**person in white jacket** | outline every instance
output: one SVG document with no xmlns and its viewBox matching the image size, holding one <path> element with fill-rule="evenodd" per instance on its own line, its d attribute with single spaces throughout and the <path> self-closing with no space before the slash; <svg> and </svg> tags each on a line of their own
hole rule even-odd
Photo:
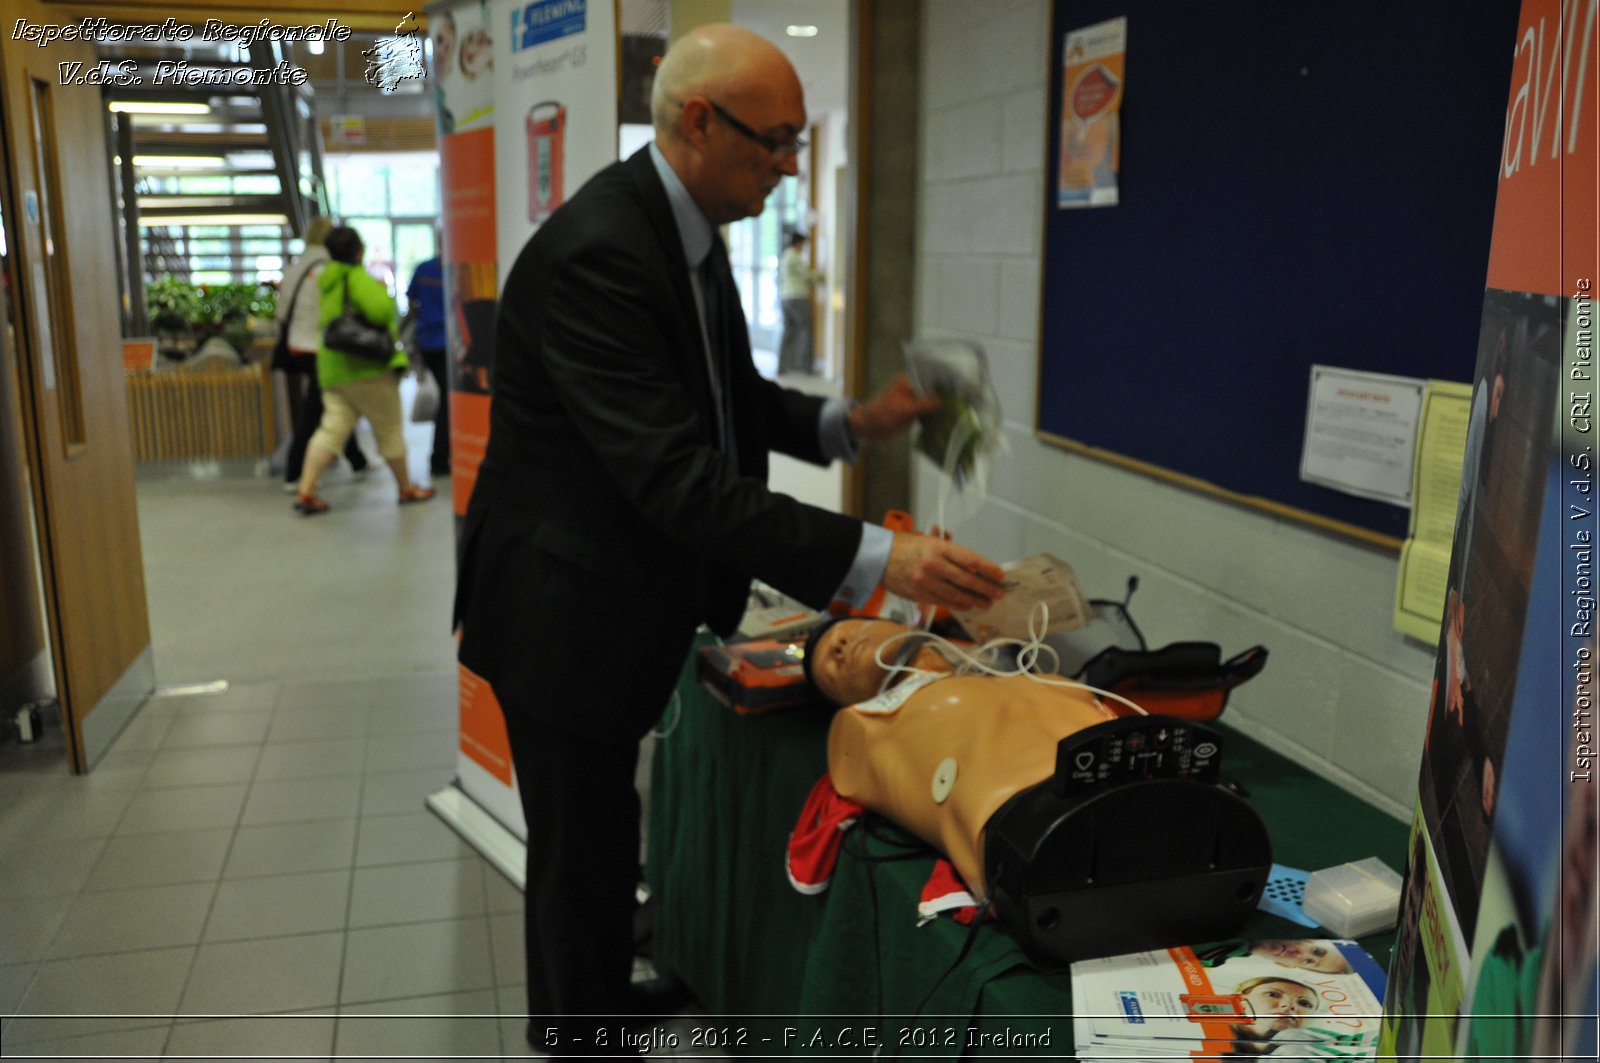
<svg viewBox="0 0 1600 1063">
<path fill-rule="evenodd" d="M 331 218 L 318 216 L 307 225 L 304 251 L 286 268 L 280 284 L 275 315 L 281 327 L 287 327 L 287 357 L 274 363 L 274 367 L 285 372 L 292 430 L 284 467 L 284 491 L 294 492 L 301 477 L 307 444 L 321 421 L 324 407 L 316 369 L 316 354 L 322 331 L 319 319 L 319 295 L 315 278 L 330 258 L 323 241 L 334 226 Z M 343 454 L 357 476 L 365 473 L 369 463 L 353 432 L 344 447 Z"/>
</svg>

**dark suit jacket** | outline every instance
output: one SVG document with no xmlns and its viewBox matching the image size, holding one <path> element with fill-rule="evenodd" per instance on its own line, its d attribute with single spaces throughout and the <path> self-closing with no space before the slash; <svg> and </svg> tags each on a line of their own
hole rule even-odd
<svg viewBox="0 0 1600 1063">
<path fill-rule="evenodd" d="M 751 362 L 744 328 L 728 357 L 737 454 L 721 451 L 704 349 L 684 254 L 665 191 L 644 149 L 599 173 L 545 223 L 518 256 L 503 290 L 496 337 L 490 440 L 463 528 L 456 617 L 462 628 L 461 661 L 492 684 L 501 700 L 554 725 L 597 734 L 624 721 L 642 734 L 663 705 L 597 704 L 604 700 L 636 701 L 646 686 L 654 699 L 665 662 L 630 673 L 628 645 L 642 639 L 665 640 L 662 656 L 674 676 L 695 625 L 703 621 L 725 634 L 736 626 L 752 575 L 820 608 L 840 584 L 859 546 L 860 523 L 771 492 L 765 486 L 769 448 L 821 463 L 817 432 L 821 401 L 762 380 Z M 603 682 L 593 672 L 593 653 L 610 662 Z"/>
</svg>

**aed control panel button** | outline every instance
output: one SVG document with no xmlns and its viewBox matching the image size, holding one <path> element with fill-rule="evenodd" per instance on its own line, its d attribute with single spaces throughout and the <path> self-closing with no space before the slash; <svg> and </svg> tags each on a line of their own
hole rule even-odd
<svg viewBox="0 0 1600 1063">
<path fill-rule="evenodd" d="M 1064 796 L 1101 784 L 1164 778 L 1178 778 L 1201 782 L 1215 782 L 1220 774 L 1221 735 L 1203 725 L 1170 717 L 1123 717 L 1095 725 L 1061 740 L 1058 745 L 1054 789 Z"/>
</svg>

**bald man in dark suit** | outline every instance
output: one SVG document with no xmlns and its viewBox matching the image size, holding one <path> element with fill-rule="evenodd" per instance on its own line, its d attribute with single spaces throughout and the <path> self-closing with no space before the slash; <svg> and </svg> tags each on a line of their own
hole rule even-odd
<svg viewBox="0 0 1600 1063">
<path fill-rule="evenodd" d="M 853 457 L 858 444 L 899 432 L 938 401 L 915 395 L 903 379 L 869 402 L 825 401 L 782 388 L 758 376 L 717 226 L 757 214 L 782 177 L 795 174 L 806 116 L 799 79 L 778 48 L 746 30 L 713 24 L 676 41 L 659 68 L 652 98 L 655 143 L 598 174 L 550 218 L 522 250 L 505 284 L 497 330 L 490 440 L 463 529 L 457 610 L 463 663 L 490 683 L 505 714 L 528 829 L 527 942 L 529 1009 L 534 1016 L 627 1015 L 641 1010 L 629 987 L 639 810 L 633 783 L 639 741 L 663 710 L 699 623 L 725 634 L 734 630 L 754 576 L 814 606 L 863 601 L 879 583 L 913 600 L 969 609 L 999 597 L 1001 569 L 978 554 L 940 538 L 899 534 L 798 502 L 766 488 L 768 452 L 775 450 L 817 463 Z M 551 1024 L 536 1017 L 529 1029 L 537 1045 Z M 580 1037 L 593 1021 L 555 1025 Z"/>
</svg>

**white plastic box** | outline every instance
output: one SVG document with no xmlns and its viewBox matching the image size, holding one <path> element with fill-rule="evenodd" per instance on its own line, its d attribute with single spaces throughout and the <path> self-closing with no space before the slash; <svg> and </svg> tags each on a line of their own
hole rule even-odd
<svg viewBox="0 0 1600 1063">
<path fill-rule="evenodd" d="M 1402 882 L 1400 876 L 1376 857 L 1369 858 L 1313 872 L 1307 879 L 1302 910 L 1339 938 L 1354 938 L 1391 928 L 1396 922 Z"/>
</svg>

